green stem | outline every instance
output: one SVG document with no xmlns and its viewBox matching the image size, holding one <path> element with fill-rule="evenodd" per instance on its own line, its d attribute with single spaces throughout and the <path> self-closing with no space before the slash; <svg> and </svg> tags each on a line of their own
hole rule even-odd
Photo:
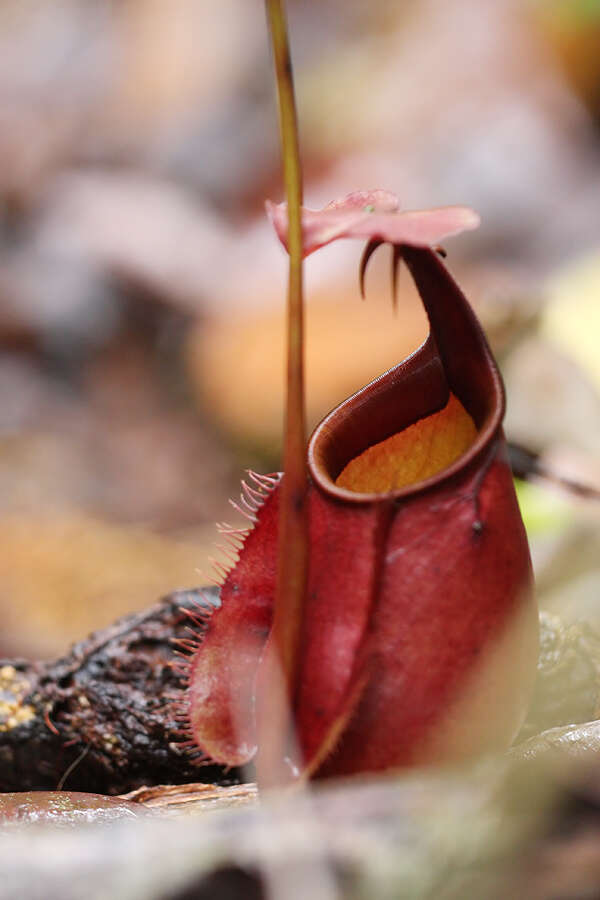
<svg viewBox="0 0 600 900">
<path fill-rule="evenodd" d="M 280 129 L 288 219 L 289 275 L 287 305 L 287 395 L 284 428 L 284 477 L 281 486 L 278 572 L 273 625 L 273 635 L 278 651 L 288 709 L 283 719 L 283 710 L 269 732 L 275 742 L 288 742 L 290 726 L 289 709 L 293 705 L 307 576 L 308 546 L 306 501 L 307 489 L 303 340 L 304 328 L 301 213 L 302 199 L 302 180 L 292 68 L 287 33 L 284 0 L 265 0 L 276 74 Z M 272 747 L 269 756 L 276 750 Z"/>
</svg>

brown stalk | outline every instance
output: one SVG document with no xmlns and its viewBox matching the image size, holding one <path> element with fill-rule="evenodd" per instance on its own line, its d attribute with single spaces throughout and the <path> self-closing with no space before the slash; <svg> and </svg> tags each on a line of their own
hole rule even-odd
<svg viewBox="0 0 600 900">
<path fill-rule="evenodd" d="M 307 487 L 303 341 L 304 329 L 301 208 L 302 204 L 302 178 L 292 69 L 283 0 L 265 0 L 276 76 L 280 132 L 289 227 L 288 235 L 289 273 L 287 304 L 287 395 L 284 426 L 284 446 L 283 465 L 285 474 L 281 489 L 277 584 L 272 635 L 278 659 L 273 664 L 269 708 L 263 717 L 260 740 L 263 765 L 259 764 L 259 776 L 263 783 L 277 783 L 284 777 L 276 761 L 285 758 L 292 735 L 291 708 L 293 704 L 308 566 L 308 545 L 306 505 Z"/>
</svg>

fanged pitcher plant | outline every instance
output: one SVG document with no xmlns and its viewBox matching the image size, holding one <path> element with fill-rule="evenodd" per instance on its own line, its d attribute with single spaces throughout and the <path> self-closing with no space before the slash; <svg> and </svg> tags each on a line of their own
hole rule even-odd
<svg viewBox="0 0 600 900">
<path fill-rule="evenodd" d="M 354 194 L 320 211 L 303 210 L 303 245 L 305 255 L 339 237 L 362 237 L 368 240 L 360 278 L 373 249 L 385 240 L 393 245 L 395 265 L 402 260 L 411 272 L 429 319 L 430 335 L 416 352 L 338 406 L 317 427 L 308 444 L 308 566 L 297 664 L 289 695 L 293 736 L 280 763 L 296 775 L 317 777 L 379 771 L 419 763 L 457 759 L 509 744 L 523 720 L 536 673 L 538 626 L 527 540 L 515 496 L 502 427 L 505 402 L 501 378 L 477 317 L 434 249 L 440 241 L 479 222 L 473 211 L 458 207 L 402 213 L 393 194 L 376 191 Z M 230 766 L 244 765 L 260 753 L 261 718 L 269 715 L 273 645 L 271 633 L 276 586 L 281 476 L 252 476 L 244 486 L 243 503 L 252 525 L 246 532 L 230 534 L 240 555 L 221 585 L 221 607 L 209 615 L 198 611 L 198 643 L 189 663 L 188 725 L 190 739 L 208 759 Z M 269 214 L 283 243 L 288 239 L 286 207 L 269 205 Z"/>
</svg>

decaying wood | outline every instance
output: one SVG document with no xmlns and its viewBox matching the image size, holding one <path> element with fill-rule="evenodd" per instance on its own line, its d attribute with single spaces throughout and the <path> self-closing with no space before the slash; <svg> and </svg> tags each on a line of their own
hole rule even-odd
<svg viewBox="0 0 600 900">
<path fill-rule="evenodd" d="M 189 637 L 189 619 L 182 610 L 202 604 L 218 604 L 217 589 L 177 591 L 142 613 L 131 615 L 77 643 L 68 655 L 52 663 L 31 663 L 20 660 L 0 660 L 0 791 L 62 788 L 114 794 L 161 782 L 214 781 L 223 773 L 214 767 L 198 767 L 182 746 L 175 706 L 185 687 L 183 675 L 172 665 L 176 658 L 172 639 Z"/>
</svg>

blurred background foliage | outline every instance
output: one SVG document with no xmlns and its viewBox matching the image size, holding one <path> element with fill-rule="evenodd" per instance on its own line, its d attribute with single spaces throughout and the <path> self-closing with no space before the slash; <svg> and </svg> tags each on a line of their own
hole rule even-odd
<svg viewBox="0 0 600 900">
<path fill-rule="evenodd" d="M 203 582 L 216 520 L 230 518 L 227 503 L 245 466 L 269 470 L 278 466 L 283 384 L 282 337 L 285 257 L 264 219 L 263 200 L 282 198 L 274 101 L 262 3 L 237 0 L 4 0 L 0 19 L 0 653 L 52 657 L 86 632 L 175 588 Z M 448 245 L 448 263 L 481 317 L 502 366 L 508 389 L 507 436 L 541 453 L 548 468 L 600 488 L 600 3 L 595 0 L 408 0 L 402 1 L 290 0 L 289 8 L 301 121 L 307 205 L 318 206 L 357 187 L 396 190 L 406 208 L 466 202 L 481 211 L 482 229 Z M 410 353 L 426 335 L 424 317 L 405 273 L 401 275 L 399 316 L 392 316 L 385 250 L 369 273 L 366 304 L 360 302 L 356 277 L 360 247 L 351 242 L 320 252 L 308 261 L 308 401 L 311 426 L 339 400 Z M 542 605 L 572 622 L 581 617 L 600 624 L 600 505 L 546 485 L 524 485 L 519 493 L 530 534 Z"/>
</svg>

